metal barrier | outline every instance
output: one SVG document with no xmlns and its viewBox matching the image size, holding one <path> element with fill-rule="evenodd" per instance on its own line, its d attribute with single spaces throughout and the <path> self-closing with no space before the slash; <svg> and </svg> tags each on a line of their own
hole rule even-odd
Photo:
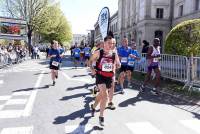
<svg viewBox="0 0 200 134">
<path fill-rule="evenodd" d="M 8 64 L 9 62 L 8 63 L 9 59 L 9 55 L 7 54 L 0 54 L 0 67 L 2 67 Z"/>
<path fill-rule="evenodd" d="M 0 68 L 10 65 L 17 63 L 22 61 L 24 59 L 21 59 L 18 55 L 17 57 L 17 53 L 14 51 L 12 52 L 11 52 L 3 54 L 1 52 L 0 57 Z"/>
<path fill-rule="evenodd" d="M 182 82 L 186 83 L 187 81 L 188 83 L 188 67 L 189 65 L 188 58 L 184 56 L 174 55 L 162 54 L 161 57 L 160 62 L 161 72 L 161 76 L 167 78 Z M 147 71 L 147 65 L 146 54 L 142 54 L 141 56 L 141 60 L 137 62 L 135 66 L 135 70 L 141 72 L 146 73 Z"/>
<path fill-rule="evenodd" d="M 192 57 L 194 58 L 190 58 L 190 73 L 189 74 L 191 75 L 189 75 L 191 82 L 192 85 L 200 86 L 200 57 Z"/>
</svg>

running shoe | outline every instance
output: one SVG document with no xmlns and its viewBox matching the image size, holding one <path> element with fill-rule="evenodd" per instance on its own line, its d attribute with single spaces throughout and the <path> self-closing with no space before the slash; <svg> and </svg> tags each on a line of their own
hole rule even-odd
<svg viewBox="0 0 200 134">
<path fill-rule="evenodd" d="M 108 104 L 108 108 L 112 110 L 115 110 L 116 108 L 112 102 L 109 102 Z"/>
<path fill-rule="evenodd" d="M 100 126 L 104 126 L 104 117 L 99 117 L 99 122 Z"/>
</svg>

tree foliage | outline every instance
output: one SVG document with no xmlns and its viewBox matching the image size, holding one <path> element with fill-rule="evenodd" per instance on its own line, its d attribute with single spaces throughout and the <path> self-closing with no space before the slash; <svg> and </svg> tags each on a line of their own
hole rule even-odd
<svg viewBox="0 0 200 134">
<path fill-rule="evenodd" d="M 54 5 L 52 5 L 45 8 L 39 15 L 35 21 L 35 22 L 37 25 L 37 31 L 41 36 L 42 34 L 43 41 L 47 41 L 56 40 L 63 43 L 64 42 L 68 42 L 71 40 L 72 36 L 71 29 L 69 24 L 66 18 L 60 8 L 58 4 Z"/>
<path fill-rule="evenodd" d="M 9 12 L 11 16 L 17 18 L 21 18 L 25 20 L 26 20 L 28 29 L 27 33 L 28 39 L 28 44 L 31 45 L 31 40 L 32 34 L 35 29 L 38 26 L 33 22 L 35 22 L 34 20 L 38 17 L 39 13 L 48 5 L 48 0 L 5 0 L 6 4 L 6 8 L 8 12 Z"/>
<path fill-rule="evenodd" d="M 188 56 L 194 55 L 195 56 L 200 55 L 200 19 L 195 19 L 193 20 L 189 20 L 181 23 L 174 27 L 167 36 L 166 41 L 165 48 L 165 52 L 171 54 L 183 55 Z"/>
<path fill-rule="evenodd" d="M 26 20 L 27 24 L 27 29 L 28 43 L 31 47 L 31 38 L 33 33 L 37 33 L 41 34 L 45 42 L 53 39 L 57 40 L 61 42 L 66 42 L 70 40 L 71 40 L 72 36 L 70 27 L 68 22 L 61 10 L 58 4 L 55 3 L 55 0 L 3 0 L 5 1 L 5 5 L 7 12 L 9 12 L 11 17 L 20 18 Z"/>
</svg>

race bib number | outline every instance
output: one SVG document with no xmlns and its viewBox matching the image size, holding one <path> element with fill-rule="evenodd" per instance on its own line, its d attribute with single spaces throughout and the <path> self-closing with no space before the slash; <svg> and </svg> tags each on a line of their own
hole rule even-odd
<svg viewBox="0 0 200 134">
<path fill-rule="evenodd" d="M 75 55 L 78 55 L 80 53 L 76 52 L 75 51 Z"/>
<path fill-rule="evenodd" d="M 104 63 L 102 66 L 102 71 L 109 72 L 111 72 L 113 68 L 113 64 L 111 63 Z"/>
<path fill-rule="evenodd" d="M 53 60 L 52 65 L 58 67 L 59 63 L 59 62 L 54 61 Z"/>
<path fill-rule="evenodd" d="M 84 53 L 87 55 L 90 53 L 88 52 Z"/>
<path fill-rule="evenodd" d="M 130 66 L 134 66 L 135 61 L 134 63 L 134 61 L 129 61 L 128 64 Z"/>
<path fill-rule="evenodd" d="M 122 57 L 121 59 L 121 63 L 127 63 L 128 59 L 127 57 Z"/>
<path fill-rule="evenodd" d="M 159 58 L 155 58 L 154 57 L 153 62 L 158 62 L 159 60 Z"/>
</svg>

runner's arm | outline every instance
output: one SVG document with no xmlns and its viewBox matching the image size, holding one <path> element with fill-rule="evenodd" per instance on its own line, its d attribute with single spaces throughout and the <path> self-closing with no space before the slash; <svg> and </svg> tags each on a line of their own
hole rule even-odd
<svg viewBox="0 0 200 134">
<path fill-rule="evenodd" d="M 121 65 L 118 54 L 116 54 L 115 57 L 115 61 L 116 69 L 118 69 L 122 66 Z"/>
<path fill-rule="evenodd" d="M 93 74 L 95 74 L 96 71 L 92 65 L 94 61 L 95 62 L 96 62 L 99 56 L 100 52 L 99 51 L 95 51 L 94 53 L 90 58 L 89 62 L 89 66 Z"/>
<path fill-rule="evenodd" d="M 147 57 L 147 59 L 153 59 L 154 57 L 155 56 L 151 56 L 151 55 L 153 51 L 153 47 L 152 46 L 148 48 Z"/>
</svg>

